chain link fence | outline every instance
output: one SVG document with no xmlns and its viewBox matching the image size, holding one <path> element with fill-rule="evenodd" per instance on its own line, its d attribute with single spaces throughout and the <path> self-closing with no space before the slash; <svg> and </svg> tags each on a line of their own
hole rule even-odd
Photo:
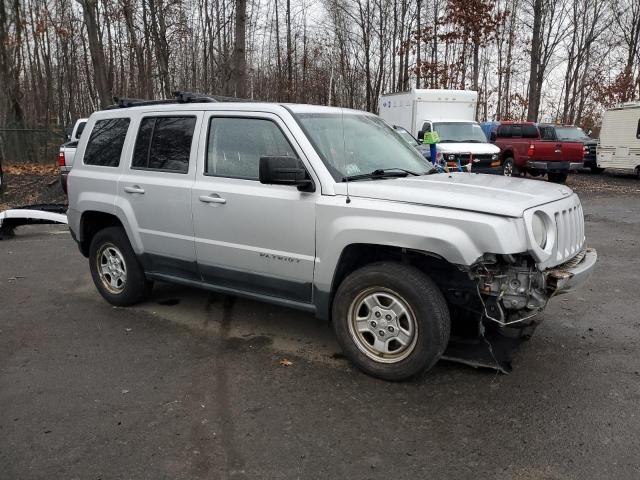
<svg viewBox="0 0 640 480">
<path fill-rule="evenodd" d="M 40 128 L 7 128 L 0 128 L 0 160 L 2 163 L 21 164 L 31 163 L 42 164 L 56 163 L 60 145 L 66 142 L 66 136 L 63 132 Z"/>
</svg>

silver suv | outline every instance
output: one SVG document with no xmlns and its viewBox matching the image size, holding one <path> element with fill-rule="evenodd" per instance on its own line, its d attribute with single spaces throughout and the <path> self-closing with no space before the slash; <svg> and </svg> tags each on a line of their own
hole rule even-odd
<svg viewBox="0 0 640 480">
<path fill-rule="evenodd" d="M 113 305 L 128 306 L 146 299 L 154 281 L 168 281 L 303 309 L 331 322 L 346 356 L 366 373 L 389 380 L 405 379 L 429 368 L 442 356 L 452 335 L 465 331 L 481 337 L 489 330 L 529 324 L 554 295 L 568 291 L 586 280 L 596 261 L 596 251 L 585 247 L 583 212 L 579 199 L 569 188 L 536 181 L 468 173 L 441 174 L 376 115 L 333 107 L 260 103 L 222 103 L 199 101 L 129 103 L 92 114 L 79 143 L 75 165 L 69 176 L 69 227 L 88 263 L 98 292 Z"/>
</svg>

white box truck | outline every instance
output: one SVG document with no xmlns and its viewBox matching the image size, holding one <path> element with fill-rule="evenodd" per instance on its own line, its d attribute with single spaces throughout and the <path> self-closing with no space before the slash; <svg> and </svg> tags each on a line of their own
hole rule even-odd
<svg viewBox="0 0 640 480">
<path fill-rule="evenodd" d="M 627 103 L 604 112 L 597 150 L 597 164 L 599 168 L 614 168 L 634 172 L 640 180 L 640 102 Z"/>
<path fill-rule="evenodd" d="M 421 142 L 425 132 L 436 131 L 441 139 L 437 147 L 437 162 L 446 163 L 451 167 L 461 165 L 467 168 L 471 163 L 471 171 L 489 173 L 502 173 L 502 168 L 499 148 L 488 141 L 480 126 L 475 120 L 478 95 L 475 91 L 432 89 L 413 89 L 409 92 L 386 94 L 379 98 L 379 116 L 396 129 L 403 128 Z M 431 155 L 425 150 L 427 158 Z"/>
</svg>

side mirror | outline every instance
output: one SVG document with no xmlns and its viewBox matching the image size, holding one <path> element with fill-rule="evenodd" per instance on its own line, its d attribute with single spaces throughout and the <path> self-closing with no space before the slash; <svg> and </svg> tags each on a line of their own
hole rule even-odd
<svg viewBox="0 0 640 480">
<path fill-rule="evenodd" d="M 296 186 L 299 190 L 309 192 L 315 191 L 315 187 L 304 166 L 300 160 L 294 157 L 284 156 L 262 156 L 259 162 L 259 183 L 266 184 L 285 185 Z"/>
<path fill-rule="evenodd" d="M 491 131 L 490 134 L 490 141 L 495 141 L 497 137 L 496 131 Z"/>
</svg>

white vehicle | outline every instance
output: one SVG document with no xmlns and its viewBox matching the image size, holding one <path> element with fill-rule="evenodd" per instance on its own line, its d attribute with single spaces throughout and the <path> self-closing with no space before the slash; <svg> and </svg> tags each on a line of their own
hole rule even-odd
<svg viewBox="0 0 640 480">
<path fill-rule="evenodd" d="M 612 168 L 628 170 L 634 172 L 640 179 L 640 102 L 628 103 L 608 110 L 604 113 L 597 151 L 597 167 L 602 168 Z"/>
<path fill-rule="evenodd" d="M 60 182 L 64 192 L 67 193 L 67 177 L 73 165 L 76 149 L 81 135 L 87 122 L 88 118 L 82 118 L 77 120 L 73 128 L 67 136 L 67 142 L 60 147 L 58 158 L 58 162 L 60 177 Z"/>
<path fill-rule="evenodd" d="M 497 173 L 501 172 L 500 149 L 493 144 L 489 143 L 479 124 L 475 120 L 478 94 L 474 91 L 413 89 L 409 92 L 381 95 L 379 103 L 379 116 L 391 125 L 404 128 L 421 142 L 426 132 L 437 131 L 441 142 L 437 145 L 438 161 L 445 162 L 452 168 L 458 165 L 465 166 L 470 163 L 473 171 L 480 172 Z"/>
</svg>

